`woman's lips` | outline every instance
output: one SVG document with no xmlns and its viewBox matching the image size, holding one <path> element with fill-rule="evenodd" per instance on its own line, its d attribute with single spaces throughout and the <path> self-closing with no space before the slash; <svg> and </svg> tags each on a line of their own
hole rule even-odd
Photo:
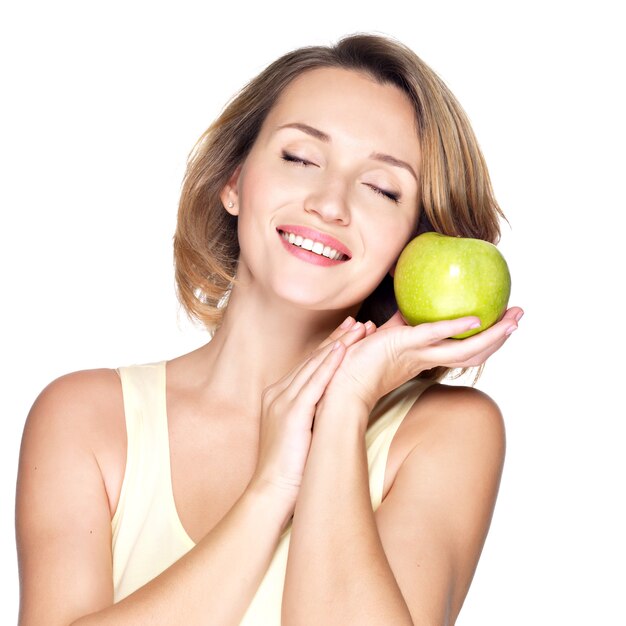
<svg viewBox="0 0 626 626">
<path fill-rule="evenodd" d="M 277 230 L 298 235 L 306 239 L 310 239 L 314 242 L 319 242 L 341 253 L 350 259 L 352 255 L 351 251 L 340 241 L 330 235 L 305 226 L 287 224 L 278 226 Z"/>
<path fill-rule="evenodd" d="M 302 260 L 312 264 L 323 266 L 332 266 L 341 264 L 346 262 L 346 260 L 334 260 L 327 257 L 305 249 L 290 243 L 283 237 L 282 232 L 277 230 L 278 235 L 282 244 L 289 253 Z"/>
</svg>

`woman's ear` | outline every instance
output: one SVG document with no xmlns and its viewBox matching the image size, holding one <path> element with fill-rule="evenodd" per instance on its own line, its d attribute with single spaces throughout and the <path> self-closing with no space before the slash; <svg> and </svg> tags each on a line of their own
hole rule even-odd
<svg viewBox="0 0 626 626">
<path fill-rule="evenodd" d="M 242 165 L 240 164 L 235 169 L 233 173 L 220 193 L 220 198 L 223 205 L 227 212 L 234 216 L 238 216 L 239 212 L 239 204 L 238 183 Z"/>
</svg>

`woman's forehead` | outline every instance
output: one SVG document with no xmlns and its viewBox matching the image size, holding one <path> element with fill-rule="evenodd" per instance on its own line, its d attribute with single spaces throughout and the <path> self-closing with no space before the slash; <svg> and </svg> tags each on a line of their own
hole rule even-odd
<svg viewBox="0 0 626 626">
<path fill-rule="evenodd" d="M 285 88 L 265 120 L 264 131 L 273 135 L 282 125 L 305 124 L 320 131 L 334 141 L 369 144 L 378 150 L 400 150 L 404 158 L 416 163 L 419 159 L 419 149 L 415 109 L 407 95 L 396 86 L 389 84 L 380 84 L 364 73 L 340 68 L 317 68 L 301 74 Z"/>
</svg>

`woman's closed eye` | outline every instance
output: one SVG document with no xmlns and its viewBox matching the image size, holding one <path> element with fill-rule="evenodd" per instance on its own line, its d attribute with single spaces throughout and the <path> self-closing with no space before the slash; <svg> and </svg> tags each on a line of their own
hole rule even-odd
<svg viewBox="0 0 626 626">
<path fill-rule="evenodd" d="M 316 165 L 309 161 L 305 160 L 284 151 L 283 150 L 281 158 L 285 161 L 301 167 L 305 167 L 309 165 Z"/>
<path fill-rule="evenodd" d="M 371 185 L 367 184 L 366 186 L 372 189 L 376 193 L 388 199 L 397 204 L 400 202 L 400 196 L 393 192 L 387 191 L 378 187 Z"/>
<path fill-rule="evenodd" d="M 400 195 L 393 192 L 382 189 L 374 185 L 364 183 L 366 187 L 370 188 L 374 193 L 391 201 L 397 204 L 400 202 Z M 310 165 L 318 167 L 316 164 L 283 151 L 281 157 L 286 162 L 299 167 L 306 167 Z"/>
</svg>

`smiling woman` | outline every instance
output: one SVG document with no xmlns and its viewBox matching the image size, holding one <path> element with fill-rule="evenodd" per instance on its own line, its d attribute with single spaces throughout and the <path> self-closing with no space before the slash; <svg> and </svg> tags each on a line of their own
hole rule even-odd
<svg viewBox="0 0 626 626">
<path fill-rule="evenodd" d="M 365 75 L 341 68 L 315 68 L 296 78 L 281 94 L 263 122 L 259 134 L 241 166 L 237 167 L 221 193 L 221 200 L 229 213 L 238 218 L 237 229 L 240 248 L 236 280 L 245 284 L 264 283 L 266 299 L 276 293 L 282 310 L 286 301 L 312 311 L 341 310 L 356 314 L 359 305 L 384 278 L 414 230 L 418 214 L 418 187 L 416 178 L 404 167 L 398 167 L 395 162 L 403 162 L 410 170 L 419 168 L 420 152 L 413 107 L 404 92 L 394 86 L 382 85 Z M 338 250 L 347 257 L 339 263 L 332 263 L 312 251 L 315 246 Z M 299 246 L 296 239 L 285 246 L 277 246 L 276 233 L 283 231 L 304 237 Z M 387 114 L 382 116 L 377 109 L 362 107 L 368 101 L 377 101 Z M 333 268 L 320 275 L 319 266 Z"/>
<path fill-rule="evenodd" d="M 504 455 L 504 426 L 497 404 L 477 390 L 438 383 L 450 369 L 478 366 L 503 345 L 523 314 L 514 306 L 491 328 L 463 341 L 450 339 L 477 324 L 473 317 L 409 327 L 397 312 L 389 281 L 401 250 L 416 233 L 426 230 L 498 241 L 500 213 L 478 145 L 460 106 L 436 75 L 406 46 L 379 36 L 354 35 L 330 47 L 305 47 L 279 58 L 237 94 L 193 149 L 183 185 L 174 244 L 178 293 L 190 316 L 203 322 L 212 337 L 203 347 L 169 361 L 73 373 L 52 382 L 35 401 L 24 431 L 18 482 L 17 531 L 22 590 L 20 624 L 134 624 L 453 624 L 464 601 L 485 540 L 496 499 Z"/>
</svg>

